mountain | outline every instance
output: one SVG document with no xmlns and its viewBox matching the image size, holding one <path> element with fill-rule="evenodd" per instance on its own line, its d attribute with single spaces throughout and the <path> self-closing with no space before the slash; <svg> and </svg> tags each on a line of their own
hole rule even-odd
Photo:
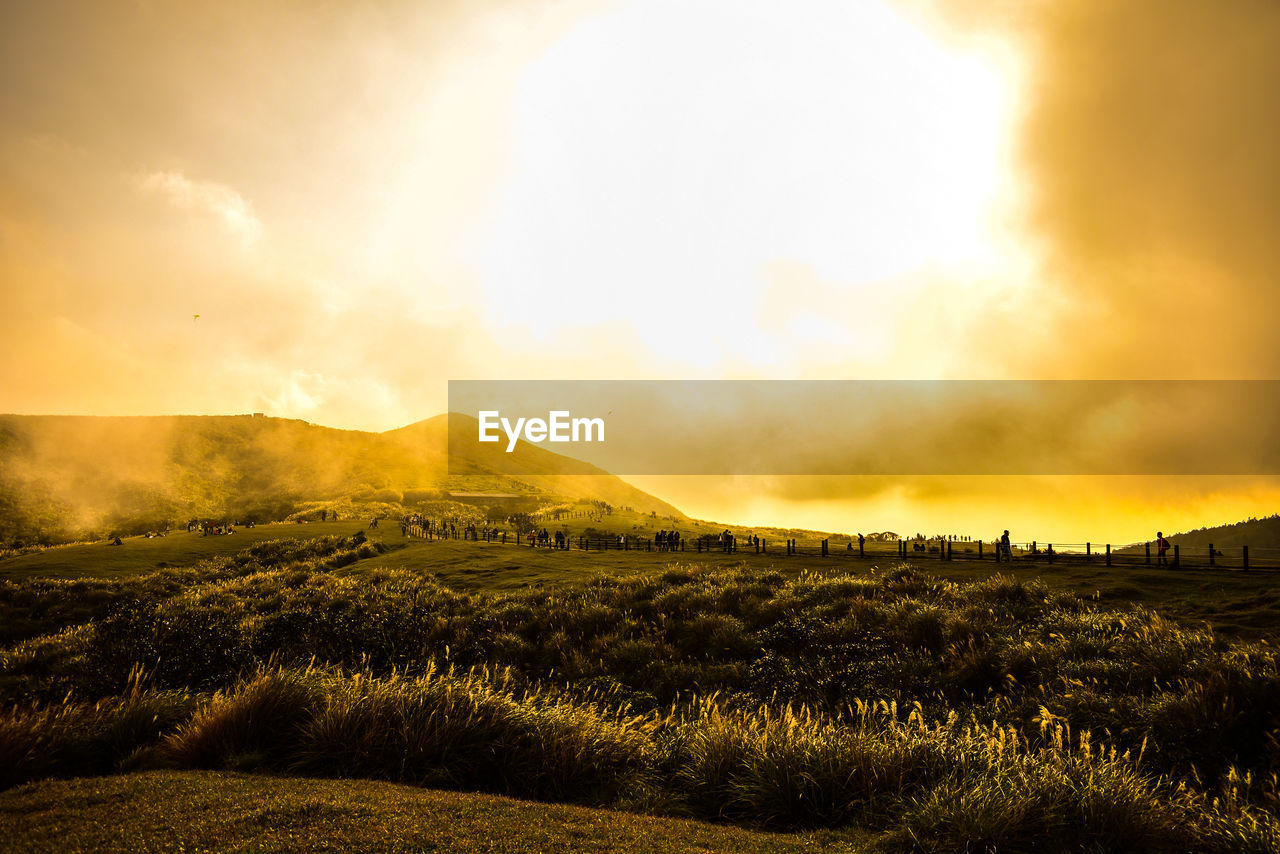
<svg viewBox="0 0 1280 854">
<path fill-rule="evenodd" d="M 476 420 L 453 412 L 383 433 L 328 428 L 299 420 L 252 416 L 152 416 L 128 417 L 0 415 L 0 541 L 64 539 L 113 531 L 128 532 L 185 523 L 189 518 L 283 518 L 311 506 L 342 502 L 344 507 L 375 506 L 389 511 L 457 498 L 475 504 L 508 502 L 517 495 L 539 505 L 575 500 L 592 500 L 667 515 L 682 515 L 670 505 L 589 464 L 523 442 L 512 455 L 492 445 L 454 456 L 451 472 L 447 446 L 450 430 L 475 434 Z"/>
<path fill-rule="evenodd" d="M 1253 518 L 1230 524 L 1202 528 L 1186 532 L 1174 533 L 1166 532 L 1166 537 L 1171 544 L 1179 546 L 1185 553 L 1206 552 L 1211 543 L 1216 550 L 1237 550 L 1242 546 L 1248 545 L 1255 558 L 1280 552 L 1280 514 L 1274 514 L 1268 517 Z M 1143 543 L 1118 550 L 1123 553 L 1140 553 L 1144 551 Z"/>
</svg>

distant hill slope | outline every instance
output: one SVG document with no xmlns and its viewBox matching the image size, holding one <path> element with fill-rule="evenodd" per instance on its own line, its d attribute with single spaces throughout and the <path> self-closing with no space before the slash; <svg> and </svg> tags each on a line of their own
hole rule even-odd
<svg viewBox="0 0 1280 854">
<path fill-rule="evenodd" d="M 1251 519 L 1231 524 L 1204 528 L 1170 535 L 1167 539 L 1183 548 L 1206 549 L 1210 543 L 1217 549 L 1235 549 L 1247 544 L 1251 549 L 1280 549 L 1280 515 L 1273 515 L 1269 517 Z"/>
<path fill-rule="evenodd" d="M 0 541 L 66 538 L 115 530 L 143 530 L 196 517 L 283 518 L 307 503 L 346 499 L 352 502 L 405 505 L 448 498 L 450 493 L 496 493 L 525 495 L 544 501 L 584 499 L 679 516 L 675 508 L 588 464 L 523 443 L 512 456 L 495 447 L 454 460 L 455 473 L 450 474 L 447 457 L 449 429 L 475 431 L 475 420 L 453 413 L 383 433 L 333 429 L 297 420 L 252 416 L 0 416 Z M 520 469 L 537 475 L 511 475 L 517 455 Z"/>
<path fill-rule="evenodd" d="M 1257 557 L 1259 550 L 1280 551 L 1280 514 L 1262 518 L 1253 518 L 1235 523 L 1197 529 L 1192 531 L 1173 533 L 1166 532 L 1166 537 L 1171 544 L 1178 545 L 1182 550 L 1205 551 L 1211 543 L 1217 550 L 1236 550 L 1247 544 Z M 1117 550 L 1123 553 L 1138 553 L 1144 551 L 1144 545 L 1140 543 Z M 1154 544 L 1154 531 L 1151 539 Z"/>
</svg>

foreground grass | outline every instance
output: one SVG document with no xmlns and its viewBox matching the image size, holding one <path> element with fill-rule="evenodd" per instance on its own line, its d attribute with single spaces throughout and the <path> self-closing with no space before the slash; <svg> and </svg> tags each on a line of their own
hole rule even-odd
<svg viewBox="0 0 1280 854">
<path fill-rule="evenodd" d="M 268 670 L 186 709 L 186 721 L 169 720 L 184 698 L 140 689 L 120 703 L 64 704 L 55 710 L 13 713 L 0 727 L 0 760 L 20 778 L 103 768 L 200 769 L 365 778 L 721 821 L 786 830 L 859 828 L 860 839 L 885 852 L 1005 851 L 1229 854 L 1278 850 L 1280 829 L 1273 815 L 1247 805 L 1240 779 L 1213 798 L 1149 775 L 1136 760 L 1055 725 L 1038 746 L 1011 728 L 958 721 L 929 722 L 917 709 L 903 715 L 893 704 L 864 705 L 839 718 L 797 707 L 738 708 L 708 697 L 666 714 L 640 715 L 540 688 L 517 691 L 491 674 L 426 673 L 411 679 L 327 670 Z M 156 807 L 161 828 L 184 820 L 191 807 L 181 798 Z M 76 806 L 52 801 L 48 821 L 63 835 Z M 18 818 L 34 810 L 19 799 L 40 786 L 14 789 Z M 98 798 L 92 804 L 119 814 L 126 801 Z M 127 828 L 142 820 L 129 802 Z M 312 809 L 305 819 L 326 818 L 326 809 Z"/>
<path fill-rule="evenodd" d="M 270 851 L 469 852 L 711 852 L 856 852 L 864 850 L 855 835 L 821 832 L 803 835 L 781 835 L 720 825 L 563 805 L 542 804 L 489 795 L 435 791 L 382 782 L 273 777 L 207 772 L 154 772 L 114 777 L 43 782 L 0 793 L 0 850 L 16 852 Z"/>
</svg>

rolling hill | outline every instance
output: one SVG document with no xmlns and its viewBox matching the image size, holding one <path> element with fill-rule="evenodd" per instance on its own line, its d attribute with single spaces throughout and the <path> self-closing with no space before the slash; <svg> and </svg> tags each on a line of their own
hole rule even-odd
<svg viewBox="0 0 1280 854">
<path fill-rule="evenodd" d="M 678 516 L 678 510 L 596 467 L 523 442 L 511 456 L 494 446 L 472 451 L 448 460 L 448 431 L 475 431 L 475 420 L 455 412 L 382 433 L 334 429 L 297 420 L 255 416 L 159 416 L 125 417 L 0 415 L 0 542 L 61 540 L 117 532 L 126 533 L 185 523 L 189 518 L 283 518 L 307 507 L 338 502 L 344 507 L 413 508 L 460 498 L 474 504 L 524 497 L 528 506 L 572 500 L 589 500 Z"/>
<path fill-rule="evenodd" d="M 1206 552 L 1211 543 L 1216 550 L 1238 551 L 1242 546 L 1249 546 L 1255 558 L 1280 553 L 1280 515 L 1274 514 L 1267 517 L 1249 519 L 1234 523 L 1200 528 L 1195 530 L 1166 534 L 1170 544 L 1179 546 L 1185 554 Z M 1117 549 L 1120 554 L 1140 554 L 1144 552 L 1144 543 L 1138 543 Z"/>
</svg>

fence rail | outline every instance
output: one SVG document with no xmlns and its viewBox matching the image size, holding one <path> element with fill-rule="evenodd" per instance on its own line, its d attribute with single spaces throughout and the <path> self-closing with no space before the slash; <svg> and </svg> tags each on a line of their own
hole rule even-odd
<svg viewBox="0 0 1280 854">
<path fill-rule="evenodd" d="M 401 522 L 405 535 L 430 541 L 445 539 L 467 540 L 538 549 L 592 551 L 635 551 L 659 554 L 674 552 L 702 554 L 721 553 L 743 556 L 810 557 L 869 560 L 891 558 L 923 562 L 986 562 L 1016 565 L 1094 565 L 1102 567 L 1146 567 L 1175 569 L 1280 570 L 1280 548 L 1266 547 L 1171 544 L 1163 556 L 1153 543 L 1055 543 L 1035 541 L 1011 543 L 1007 553 L 994 541 L 935 538 L 915 538 L 884 541 L 862 538 L 792 539 L 710 535 L 688 536 L 579 535 L 552 532 L 545 537 L 492 528 L 432 526 Z"/>
</svg>

